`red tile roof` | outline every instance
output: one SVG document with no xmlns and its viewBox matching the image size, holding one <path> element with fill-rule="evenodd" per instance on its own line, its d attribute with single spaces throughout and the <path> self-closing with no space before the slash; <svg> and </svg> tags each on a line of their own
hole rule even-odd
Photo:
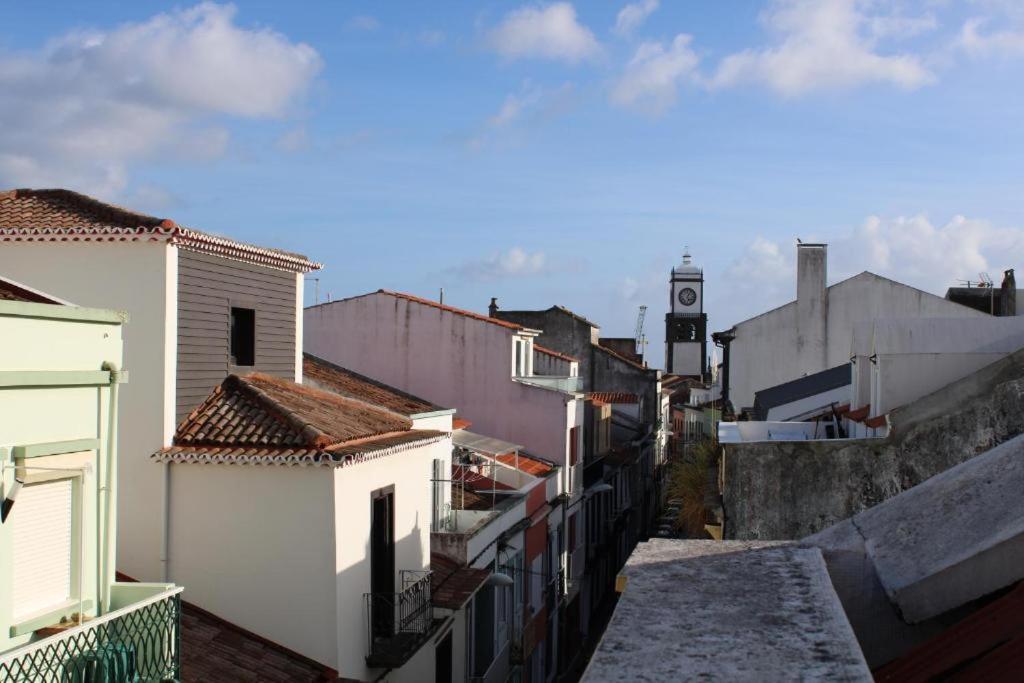
<svg viewBox="0 0 1024 683">
<path fill-rule="evenodd" d="M 514 454 L 504 454 L 496 456 L 497 460 L 505 464 L 518 469 L 523 472 L 539 477 L 545 477 L 556 469 L 556 465 L 552 463 L 536 458 L 530 456 L 523 453 L 519 453 L 518 457 Z"/>
<path fill-rule="evenodd" d="M 865 426 L 872 428 L 877 428 L 882 427 L 887 425 L 887 417 L 884 413 L 883 415 L 867 418 L 864 421 Z"/>
<path fill-rule="evenodd" d="M 181 681 L 243 681 L 306 682 L 337 680 L 337 671 L 245 630 L 193 605 L 183 602 L 181 613 Z"/>
<path fill-rule="evenodd" d="M 88 196 L 64 189 L 17 189 L 0 192 L 0 242 L 52 241 L 56 242 L 165 241 L 190 249 L 296 272 L 304 272 L 321 268 L 321 264 L 315 263 L 300 254 L 248 244 L 181 226 L 173 221 L 143 214 L 103 202 Z"/>
<path fill-rule="evenodd" d="M 601 403 L 612 404 L 636 404 L 640 401 L 635 393 L 621 392 L 587 392 L 586 399 Z"/>
<path fill-rule="evenodd" d="M 1018 583 L 1012 590 L 984 606 L 906 654 L 874 671 L 874 679 L 879 682 L 892 681 L 974 680 L 980 681 L 1020 680 L 1024 670 L 1024 583 Z"/>
<path fill-rule="evenodd" d="M 861 422 L 870 414 L 870 403 L 854 410 L 850 410 L 846 412 L 846 417 L 852 421 Z"/>
<path fill-rule="evenodd" d="M 538 344 L 534 343 L 533 347 L 535 351 L 569 362 L 580 362 L 577 358 L 543 347 Z"/>
<path fill-rule="evenodd" d="M 472 423 L 468 420 L 461 418 L 453 418 L 453 430 L 463 430 L 467 429 L 472 426 Z"/>
<path fill-rule="evenodd" d="M 491 510 L 493 506 L 493 496 L 487 495 L 481 495 L 457 482 L 452 482 L 452 488 L 451 495 L 453 509 L 484 511 Z"/>
<path fill-rule="evenodd" d="M 383 289 L 331 302 L 317 304 L 317 306 L 329 306 L 333 304 L 374 295 L 381 294 L 416 303 L 472 319 L 500 326 L 511 330 L 520 331 L 525 330 L 522 326 L 463 309 L 441 304 L 432 300 L 400 292 Z"/>
<path fill-rule="evenodd" d="M 365 460 L 368 453 L 387 454 L 401 450 L 400 446 L 442 438 L 443 432 L 412 430 L 409 418 L 369 404 L 259 373 L 242 376 L 230 375 L 177 428 L 172 447 L 160 450 L 155 457 L 177 461 L 260 462 L 345 464 Z"/>
<path fill-rule="evenodd" d="M 473 491 L 482 492 L 495 490 L 500 491 L 509 491 L 514 490 L 513 487 L 504 484 L 462 465 L 452 464 L 452 479 L 459 482 L 468 489 Z"/>
<path fill-rule="evenodd" d="M 484 583 L 491 573 L 491 569 L 481 569 L 465 567 L 445 556 L 437 553 L 431 553 L 431 598 L 434 606 L 448 609 L 457 610 L 464 606 Z"/>
<path fill-rule="evenodd" d="M 503 454 L 495 457 L 498 461 L 524 472 L 535 476 L 542 477 L 547 475 L 555 469 L 555 466 L 542 460 L 520 453 L 518 457 L 514 454 Z"/>
<path fill-rule="evenodd" d="M 0 300 L 7 301 L 14 301 L 63 305 L 65 302 L 10 280 L 0 278 Z"/>
<path fill-rule="evenodd" d="M 440 406 L 397 389 L 380 382 L 307 353 L 303 359 L 303 383 L 307 384 L 351 398 L 369 402 L 408 417 L 413 415 L 443 410 Z"/>
</svg>

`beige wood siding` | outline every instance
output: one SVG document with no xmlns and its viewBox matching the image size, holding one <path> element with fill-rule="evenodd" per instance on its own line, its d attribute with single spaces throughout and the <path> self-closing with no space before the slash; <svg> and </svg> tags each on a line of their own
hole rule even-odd
<svg viewBox="0 0 1024 683">
<path fill-rule="evenodd" d="M 294 273 L 282 271 L 182 249 L 178 256 L 178 342 L 176 418 L 179 423 L 193 409 L 233 370 L 241 374 L 258 371 L 290 379 L 294 379 L 295 367 L 296 321 L 295 317 L 296 285 Z M 232 306 L 255 309 L 256 341 L 255 366 L 235 369 L 230 364 L 230 310 Z"/>
</svg>

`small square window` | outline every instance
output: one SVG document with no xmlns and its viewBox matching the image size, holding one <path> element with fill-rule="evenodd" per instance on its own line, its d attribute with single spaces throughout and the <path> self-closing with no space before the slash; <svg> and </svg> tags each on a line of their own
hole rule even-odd
<svg viewBox="0 0 1024 683">
<path fill-rule="evenodd" d="M 236 366 L 253 366 L 255 362 L 255 313 L 254 309 L 231 307 L 231 328 L 230 343 L 231 363 Z"/>
</svg>

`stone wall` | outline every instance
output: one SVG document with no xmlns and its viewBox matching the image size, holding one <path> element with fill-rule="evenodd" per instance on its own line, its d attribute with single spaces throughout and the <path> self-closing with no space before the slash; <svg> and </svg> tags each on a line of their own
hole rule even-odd
<svg viewBox="0 0 1024 683">
<path fill-rule="evenodd" d="M 829 527 L 1024 432 L 1024 349 L 892 413 L 890 435 L 882 439 L 724 444 L 720 466 L 726 539 L 796 540 Z"/>
</svg>

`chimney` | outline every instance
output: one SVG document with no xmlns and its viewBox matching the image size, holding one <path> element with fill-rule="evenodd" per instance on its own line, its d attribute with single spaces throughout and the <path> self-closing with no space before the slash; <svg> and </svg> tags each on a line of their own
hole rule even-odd
<svg viewBox="0 0 1024 683">
<path fill-rule="evenodd" d="M 827 244 L 817 244 L 799 243 L 797 247 L 797 302 L 796 343 L 799 371 L 801 375 L 808 375 L 825 370 L 827 365 Z"/>
<path fill-rule="evenodd" d="M 496 317 L 498 309 L 497 298 L 492 296 L 488 309 L 489 313 L 489 317 Z"/>
<path fill-rule="evenodd" d="M 1000 309 L 997 315 L 1004 316 L 1016 316 L 1016 287 L 1014 273 L 1014 269 L 1009 269 L 1004 272 L 1004 277 L 1001 285 L 1000 300 Z"/>
</svg>

